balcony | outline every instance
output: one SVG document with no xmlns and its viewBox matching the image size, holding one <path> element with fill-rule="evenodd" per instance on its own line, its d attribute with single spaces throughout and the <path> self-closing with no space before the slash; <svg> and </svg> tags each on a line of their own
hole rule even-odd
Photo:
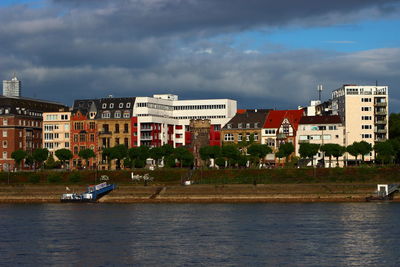
<svg viewBox="0 0 400 267">
<path fill-rule="evenodd" d="M 143 131 L 152 131 L 153 130 L 152 127 L 141 127 L 140 130 Z"/>
<path fill-rule="evenodd" d="M 99 131 L 99 135 L 111 135 L 112 133 L 113 132 L 106 130 L 102 130 L 104 131 Z"/>
<path fill-rule="evenodd" d="M 375 140 L 373 141 L 378 142 L 383 142 L 387 140 L 386 138 L 375 138 Z"/>
<path fill-rule="evenodd" d="M 375 120 L 375 124 L 387 124 L 387 120 L 386 119 L 383 119 L 379 120 Z"/>
<path fill-rule="evenodd" d="M 377 133 L 386 134 L 387 132 L 387 130 L 385 129 L 376 129 L 375 127 L 374 132 Z"/>
<path fill-rule="evenodd" d="M 141 140 L 144 141 L 149 140 L 149 141 L 153 139 L 152 136 L 141 136 Z"/>
<path fill-rule="evenodd" d="M 373 114 L 378 115 L 387 115 L 387 112 L 385 111 L 375 111 L 375 113 Z"/>
<path fill-rule="evenodd" d="M 387 103 L 385 102 L 376 102 L 375 101 L 374 106 L 379 107 L 386 107 L 387 105 Z"/>
<path fill-rule="evenodd" d="M 287 134 L 281 133 L 279 134 L 277 134 L 277 139 L 286 139 L 287 138 Z"/>
</svg>

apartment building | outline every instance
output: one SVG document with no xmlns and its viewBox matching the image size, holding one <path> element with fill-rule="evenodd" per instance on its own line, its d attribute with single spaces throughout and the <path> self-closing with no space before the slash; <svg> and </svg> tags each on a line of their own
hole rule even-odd
<svg viewBox="0 0 400 267">
<path fill-rule="evenodd" d="M 47 148 L 52 156 L 53 155 L 55 160 L 58 160 L 54 152 L 59 149 L 71 149 L 70 142 L 70 128 L 71 112 L 67 111 L 61 111 L 59 112 L 43 112 L 43 148 Z"/>
<path fill-rule="evenodd" d="M 352 85 L 347 84 L 332 92 L 332 102 L 331 106 L 333 115 L 339 115 L 344 125 L 344 143 L 346 146 L 363 140 L 373 145 L 377 142 L 388 140 L 388 118 L 389 114 L 388 105 L 388 86 L 374 86 Z M 372 152 L 366 159 L 366 161 L 375 159 Z"/>
<path fill-rule="evenodd" d="M 237 114 L 223 127 L 221 133 L 222 137 L 221 144 L 233 143 L 237 144 L 243 141 L 249 141 L 251 135 L 253 135 L 255 143 L 261 143 L 261 130 L 270 111 L 269 109 L 256 109 L 252 110 L 238 110 Z"/>
<path fill-rule="evenodd" d="M 6 170 L 15 168 L 14 161 L 11 157 L 11 152 L 21 149 L 31 153 L 36 149 L 42 147 L 42 134 L 43 112 L 54 112 L 67 109 L 67 107 L 61 104 L 53 102 L 27 98 L 19 97 L 10 97 L 0 96 L 0 163 L 0 170 Z"/>
<path fill-rule="evenodd" d="M 299 147 L 301 143 L 308 143 L 321 145 L 328 144 L 336 144 L 344 146 L 344 127 L 340 118 L 337 114 L 332 116 L 304 116 L 300 118 L 298 129 L 296 137 L 296 141 L 295 152 L 296 156 L 300 156 L 299 151 Z M 314 165 L 316 165 L 323 157 L 322 153 L 318 153 L 314 159 Z M 325 158 L 325 163 L 328 163 Z M 341 161 L 341 165 L 344 163 Z"/>
</svg>

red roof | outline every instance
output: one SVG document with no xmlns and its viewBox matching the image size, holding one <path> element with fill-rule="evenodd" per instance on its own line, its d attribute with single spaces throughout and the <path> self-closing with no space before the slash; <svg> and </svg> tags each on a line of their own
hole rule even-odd
<svg viewBox="0 0 400 267">
<path fill-rule="evenodd" d="M 279 128 L 281 125 L 284 119 L 287 118 L 296 131 L 297 130 L 300 119 L 303 115 L 304 111 L 302 110 L 272 110 L 274 111 L 270 111 L 267 118 L 263 128 Z"/>
<path fill-rule="evenodd" d="M 238 109 L 237 112 L 237 114 L 242 114 L 246 113 L 247 110 L 245 109 Z"/>
</svg>

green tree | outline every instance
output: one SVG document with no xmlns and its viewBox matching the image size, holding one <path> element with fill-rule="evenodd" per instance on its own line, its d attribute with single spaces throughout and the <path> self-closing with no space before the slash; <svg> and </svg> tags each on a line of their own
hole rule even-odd
<svg viewBox="0 0 400 267">
<path fill-rule="evenodd" d="M 321 146 L 320 149 L 324 154 L 324 158 L 325 156 L 329 157 L 329 168 L 331 168 L 331 164 L 332 158 L 337 150 L 338 152 L 339 150 L 340 145 L 338 144 L 325 144 Z"/>
<path fill-rule="evenodd" d="M 164 156 L 164 152 L 162 147 L 154 147 L 149 150 L 149 154 L 150 158 L 151 158 L 155 161 L 155 165 L 158 166 L 159 162 L 163 157 Z"/>
<path fill-rule="evenodd" d="M 105 158 L 107 162 L 108 168 L 110 171 L 111 167 L 111 153 L 112 149 L 110 148 L 103 148 L 102 153 L 103 158 Z"/>
<path fill-rule="evenodd" d="M 364 161 L 365 155 L 370 154 L 368 153 L 372 152 L 373 148 L 371 144 L 365 141 L 361 141 L 361 142 L 356 143 L 356 146 L 362 158 L 362 162 L 364 163 Z"/>
<path fill-rule="evenodd" d="M 83 159 L 85 160 L 85 166 L 88 167 L 89 167 L 89 159 L 91 158 L 95 158 L 96 156 L 93 150 L 89 148 L 85 148 L 87 149 L 83 149 L 79 151 L 78 156 Z"/>
<path fill-rule="evenodd" d="M 201 159 L 206 162 L 206 165 L 209 166 L 208 162 L 210 159 L 214 159 L 218 157 L 220 154 L 221 150 L 219 146 L 203 146 L 205 147 L 201 147 L 199 151 Z"/>
<path fill-rule="evenodd" d="M 72 152 L 68 149 L 62 148 L 64 149 L 59 149 L 55 151 L 55 153 L 56 157 L 60 160 L 64 168 L 66 167 L 64 163 L 71 160 L 73 156 Z"/>
<path fill-rule="evenodd" d="M 346 148 L 342 146 L 338 145 L 333 147 L 332 156 L 334 156 L 336 159 L 336 165 L 338 168 L 339 164 L 339 157 L 344 156 L 342 155 L 346 152 Z"/>
<path fill-rule="evenodd" d="M 49 151 L 45 148 L 39 148 L 35 150 L 34 150 L 32 154 L 34 161 L 38 163 L 39 167 L 41 167 L 43 166 L 43 162 L 47 160 L 49 153 Z"/>
<path fill-rule="evenodd" d="M 23 150 L 19 149 L 11 153 L 11 158 L 14 159 L 15 163 L 15 164 L 17 167 L 18 168 L 22 167 L 20 166 L 22 162 L 27 156 L 27 152 Z"/>
<path fill-rule="evenodd" d="M 238 149 L 235 145 L 224 145 L 221 149 L 221 156 L 225 158 L 225 159 L 228 163 L 228 167 L 229 167 L 235 162 L 236 162 L 240 155 L 240 151 Z"/>
<path fill-rule="evenodd" d="M 176 149 L 175 147 L 173 154 L 171 155 L 175 158 L 174 159 L 178 160 L 180 167 L 187 167 L 192 165 L 194 160 L 193 154 L 185 147 L 177 147 Z"/>
<path fill-rule="evenodd" d="M 110 158 L 112 159 L 116 159 L 116 168 L 117 170 L 121 169 L 121 160 L 123 160 L 126 156 L 127 158 L 127 149 L 125 145 L 116 145 L 118 146 L 114 146 L 111 150 Z"/>
<path fill-rule="evenodd" d="M 289 157 L 294 151 L 294 146 L 293 144 L 288 142 L 288 143 L 281 144 L 279 147 L 279 151 L 281 151 L 282 152 L 284 157 L 286 158 L 286 162 L 289 162 Z"/>
<path fill-rule="evenodd" d="M 49 152 L 49 156 L 45 163 L 45 168 L 48 169 L 53 169 L 57 167 L 57 165 L 53 155 L 50 153 Z"/>
<path fill-rule="evenodd" d="M 299 149 L 299 153 L 301 158 L 307 158 L 311 159 L 311 163 L 313 167 L 314 165 L 313 158 L 318 152 L 320 148 L 320 146 L 319 144 L 301 143 Z"/>
<path fill-rule="evenodd" d="M 278 150 L 275 154 L 275 155 L 278 159 L 278 163 L 280 164 L 282 158 L 286 157 L 285 156 L 284 152 L 282 150 Z"/>
<path fill-rule="evenodd" d="M 389 163 L 391 162 L 395 154 L 395 151 L 392 144 L 388 139 L 387 141 L 383 142 L 376 143 L 374 147 L 374 149 L 377 154 L 377 158 L 382 164 Z"/>
<path fill-rule="evenodd" d="M 165 145 L 161 146 L 163 155 L 165 157 L 169 156 L 173 153 L 174 149 L 172 145 L 168 144 L 163 144 Z"/>
<path fill-rule="evenodd" d="M 272 153 L 272 149 L 267 145 L 261 144 L 253 144 L 248 147 L 247 151 L 251 156 L 256 157 L 259 161 L 260 165 L 264 160 L 267 154 Z"/>
<path fill-rule="evenodd" d="M 354 142 L 353 144 L 347 146 L 346 148 L 346 152 L 347 152 L 354 157 L 355 157 L 356 164 L 358 161 L 358 155 L 360 155 L 360 153 L 358 149 L 357 150 L 357 146 Z"/>
<path fill-rule="evenodd" d="M 33 154 L 27 154 L 26 158 L 25 159 L 25 164 L 26 164 L 31 168 L 33 167 L 34 163 L 34 159 L 32 155 Z"/>
</svg>

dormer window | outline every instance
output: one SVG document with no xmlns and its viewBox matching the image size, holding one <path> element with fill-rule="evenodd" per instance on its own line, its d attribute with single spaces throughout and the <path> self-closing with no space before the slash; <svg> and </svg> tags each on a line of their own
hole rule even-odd
<svg viewBox="0 0 400 267">
<path fill-rule="evenodd" d="M 114 117 L 117 118 L 121 118 L 121 113 L 122 112 L 118 111 L 116 113 L 115 111 Z"/>
<path fill-rule="evenodd" d="M 119 103 L 119 108 L 123 108 L 123 103 Z"/>
<path fill-rule="evenodd" d="M 250 128 L 250 123 L 246 123 L 246 128 Z"/>
<path fill-rule="evenodd" d="M 114 108 L 114 103 L 110 103 L 109 107 L 110 109 Z"/>
<path fill-rule="evenodd" d="M 232 124 L 227 124 L 227 129 L 231 129 L 232 128 Z"/>
<path fill-rule="evenodd" d="M 105 103 L 103 103 L 102 106 L 103 109 L 106 109 L 107 108 L 107 104 Z"/>
<path fill-rule="evenodd" d="M 127 103 L 126 106 L 126 108 L 130 108 L 131 107 L 131 103 Z"/>
<path fill-rule="evenodd" d="M 238 127 L 240 130 L 243 126 L 242 123 L 238 123 Z"/>
</svg>

